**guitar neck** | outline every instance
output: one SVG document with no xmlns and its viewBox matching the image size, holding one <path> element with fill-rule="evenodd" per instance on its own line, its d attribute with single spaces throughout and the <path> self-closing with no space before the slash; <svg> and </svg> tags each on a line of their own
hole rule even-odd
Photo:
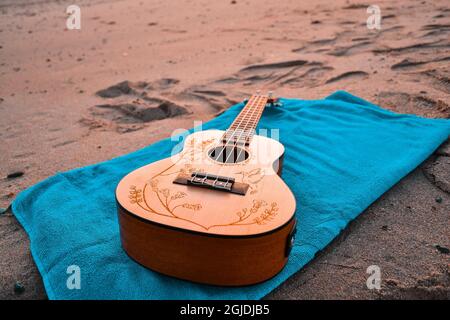
<svg viewBox="0 0 450 320">
<path fill-rule="evenodd" d="M 222 138 L 222 142 L 226 144 L 230 143 L 233 144 L 240 144 L 247 145 L 250 143 L 262 114 L 266 105 L 271 99 L 269 96 L 261 95 L 253 95 L 248 101 L 244 107 L 224 134 Z"/>
</svg>

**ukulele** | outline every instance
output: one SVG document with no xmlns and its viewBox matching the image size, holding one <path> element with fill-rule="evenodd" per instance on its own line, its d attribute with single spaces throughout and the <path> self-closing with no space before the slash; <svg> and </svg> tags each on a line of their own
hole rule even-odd
<svg viewBox="0 0 450 320">
<path fill-rule="evenodd" d="M 277 100 L 268 95 L 258 94 L 252 96 L 227 130 L 209 130 L 194 132 L 185 138 L 182 150 L 168 158 L 149 164 L 126 175 L 117 186 L 116 195 L 122 247 L 131 258 L 146 267 L 163 274 L 200 283 L 227 286 L 249 285 L 264 281 L 276 275 L 285 265 L 293 244 L 297 224 L 294 215 L 296 204 L 293 194 L 280 177 L 284 147 L 279 141 L 254 133 L 265 106 L 276 107 Z"/>
</svg>

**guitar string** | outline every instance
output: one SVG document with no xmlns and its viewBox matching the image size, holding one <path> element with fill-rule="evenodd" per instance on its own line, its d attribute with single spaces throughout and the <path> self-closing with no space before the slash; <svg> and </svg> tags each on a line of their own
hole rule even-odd
<svg viewBox="0 0 450 320">
<path fill-rule="evenodd" d="M 253 118 L 255 114 L 257 114 L 259 111 L 260 105 L 266 98 L 262 96 L 259 96 L 255 106 L 254 106 L 250 112 L 251 112 L 251 114 L 244 126 L 245 130 L 244 128 L 241 132 L 241 134 L 238 139 L 240 139 L 241 138 L 243 133 L 246 132 L 248 133 L 249 130 L 247 128 L 248 125 L 255 121 Z M 245 148 L 241 148 L 239 153 L 235 160 L 239 160 L 240 155 Z M 225 163 L 227 163 L 228 159 L 231 154 L 230 152 L 230 154 L 226 160 Z M 248 134 L 246 138 L 246 139 L 249 138 Z"/>
<path fill-rule="evenodd" d="M 246 126 L 252 121 L 254 122 L 253 126 L 255 126 L 255 128 L 251 130 L 254 132 L 256 129 L 256 128 L 255 123 L 257 126 L 257 124 L 262 115 L 262 113 L 266 105 L 268 99 L 265 97 L 263 97 L 262 101 L 266 100 L 266 103 L 265 101 L 264 106 L 259 100 L 256 106 L 256 110 L 253 110 L 251 117 L 253 117 L 255 114 L 257 118 L 247 121 Z M 245 148 L 241 148 L 238 155 L 237 154 L 236 160 L 239 160 L 239 158 Z M 225 185 L 229 183 L 230 179 L 229 177 L 225 183 Z M 230 174 L 231 172 L 233 170 L 230 170 Z"/>
<path fill-rule="evenodd" d="M 221 151 L 217 157 L 215 157 L 216 161 L 219 159 L 228 144 L 235 135 L 236 129 L 233 129 L 233 132 L 230 137 L 225 143 L 225 146 Z M 249 112 L 250 108 L 246 108 L 244 112 L 237 116 L 240 117 L 242 114 L 242 116 L 237 126 L 239 127 L 240 126 L 242 122 L 244 117 L 243 115 L 245 112 L 245 115 Z M 258 97 L 256 96 L 252 96 L 251 99 L 252 100 L 251 104 L 253 104 L 256 99 L 257 101 Z M 233 123 L 229 126 L 231 127 L 235 125 L 235 121 L 233 121 Z M 251 103 L 249 102 L 245 105 L 247 106 Z M 242 132 L 241 131 L 241 135 L 238 138 L 239 140 L 242 134 Z M 226 162 L 225 160 L 224 164 L 222 164 L 223 166 Z M 227 134 L 225 131 L 225 135 Z"/>
<path fill-rule="evenodd" d="M 247 138 L 251 139 L 254 135 L 256 130 L 256 127 L 259 121 L 266 106 L 268 100 L 268 98 L 266 102 L 262 104 L 257 106 L 258 107 L 253 113 L 252 115 L 253 117 L 256 113 L 256 118 L 254 119 L 252 119 L 254 128 L 251 129 L 251 136 Z M 239 154 L 238 154 L 237 158 L 238 160 L 241 152 L 245 149 L 241 149 Z"/>
<path fill-rule="evenodd" d="M 234 130 L 232 136 L 235 134 L 236 130 L 240 127 L 242 123 L 249 113 L 253 111 L 251 107 L 258 103 L 259 103 L 260 96 L 258 95 L 259 96 L 255 96 L 251 103 L 242 115 L 242 116 L 238 124 L 236 129 L 232 129 Z M 235 141 L 235 143 L 233 143 L 233 148 L 236 147 L 237 143 L 241 138 L 243 133 L 244 133 L 244 130 L 240 129 L 241 130 L 239 136 Z M 228 160 L 233 153 L 231 152 L 230 152 L 223 163 L 222 166 L 223 167 L 225 166 Z M 247 119 L 247 123 L 244 125 L 247 125 L 249 121 L 248 117 Z M 217 182 L 218 178 L 216 178 L 214 182 Z M 223 150 L 227 149 L 225 145 L 225 148 L 222 149 Z M 219 172 L 222 171 L 223 168 L 220 169 Z M 233 122 L 232 127 L 234 124 Z M 219 157 L 215 158 L 218 159 Z"/>
<path fill-rule="evenodd" d="M 233 136 L 235 133 L 235 131 L 234 130 L 231 136 L 230 136 L 228 140 L 225 141 L 225 145 L 217 157 L 215 157 L 216 161 L 219 159 L 226 147 L 233 137 Z M 255 99 L 255 98 L 256 97 L 252 96 L 247 103 L 248 105 L 252 100 L 252 104 Z M 195 179 L 198 175 L 199 172 L 197 171 L 192 178 L 193 179 Z M 243 119 L 241 118 L 239 123 L 238 125 L 239 127 Z M 230 127 L 234 125 L 236 121 L 232 121 L 234 122 L 230 125 Z M 245 113 L 248 113 L 249 109 L 247 109 L 246 108 Z M 214 183 L 216 183 L 218 179 L 218 177 L 215 179 Z M 217 177 L 219 172 L 222 170 L 218 170 L 220 171 L 216 174 Z M 205 176 L 207 179 L 207 172 Z M 226 135 L 226 132 L 225 133 Z"/>
<path fill-rule="evenodd" d="M 243 112 L 242 116 L 243 115 L 241 120 L 239 121 L 238 128 L 240 127 L 243 120 L 247 115 L 247 114 L 251 112 L 253 113 L 254 112 L 253 108 L 248 108 L 245 112 L 245 117 Z M 254 98 L 250 107 L 254 106 L 255 104 L 258 105 L 260 100 L 263 97 L 258 94 L 255 98 Z M 220 174 L 222 170 L 225 166 L 230 156 L 234 152 L 230 152 L 223 163 L 221 168 L 218 173 Z M 245 130 L 241 130 L 241 132 L 235 143 L 233 144 L 233 148 L 237 146 L 237 142 L 242 136 Z M 246 123 L 245 126 L 247 126 L 250 121 L 250 118 L 248 118 Z M 218 174 L 215 180 L 214 179 L 214 183 L 217 183 L 218 179 Z M 230 180 L 229 176 L 225 184 L 226 185 Z M 234 129 L 234 131 L 232 135 L 233 136 L 236 129 Z M 225 146 L 222 150 L 226 149 L 226 144 Z M 233 122 L 231 126 L 235 125 L 234 124 Z M 254 97 L 253 95 L 252 98 Z"/>
</svg>

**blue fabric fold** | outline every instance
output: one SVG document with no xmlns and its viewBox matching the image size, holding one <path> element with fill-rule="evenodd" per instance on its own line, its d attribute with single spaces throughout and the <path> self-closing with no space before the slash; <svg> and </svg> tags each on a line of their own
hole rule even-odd
<svg viewBox="0 0 450 320">
<path fill-rule="evenodd" d="M 231 288 L 201 285 L 175 279 L 150 271 L 131 260 L 121 248 L 114 192 L 117 184 L 124 175 L 146 164 L 169 156 L 177 141 L 166 139 L 132 153 L 104 162 L 57 174 L 21 192 L 12 204 L 13 212 L 29 235 L 32 255 L 42 276 L 49 299 L 258 299 L 263 297 L 300 269 L 328 244 L 356 217 L 381 195 L 428 157 L 450 135 L 450 121 L 442 119 L 426 119 L 415 116 L 393 113 L 343 91 L 339 91 L 322 100 L 282 99 L 283 107 L 266 108 L 258 128 L 279 129 L 279 136 L 286 149 L 282 177 L 296 196 L 298 225 L 297 237 L 287 265 L 280 274 L 268 281 L 254 286 Z M 244 105 L 239 104 L 228 109 L 225 113 L 203 125 L 203 129 L 226 129 Z M 80 266 L 81 289 L 67 288 L 67 268 L 72 265 Z"/>
</svg>

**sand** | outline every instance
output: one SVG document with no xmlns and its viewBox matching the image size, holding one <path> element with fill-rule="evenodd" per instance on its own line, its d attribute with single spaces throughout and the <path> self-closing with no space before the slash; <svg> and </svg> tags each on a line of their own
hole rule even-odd
<svg viewBox="0 0 450 320">
<path fill-rule="evenodd" d="M 242 100 L 258 89 L 274 91 L 278 96 L 318 100 L 341 88 L 393 111 L 435 118 L 449 118 L 450 74 L 450 4 L 446 1 L 377 1 L 382 13 L 381 30 L 369 30 L 366 25 L 368 3 L 363 2 L 335 1 L 216 1 L 125 1 L 77 0 L 82 16 L 81 30 L 67 30 L 65 9 L 73 1 L 29 0 L 0 0 L 0 207 L 7 207 L 18 192 L 55 173 L 105 160 L 133 151 L 170 135 L 175 128 L 192 128 L 194 121 L 211 119 L 234 103 Z M 450 268 L 448 263 L 450 195 L 450 152 L 447 144 L 369 208 L 311 263 L 268 296 L 268 298 L 311 299 L 449 298 Z M 30 256 L 27 235 L 9 212 L 0 215 L 0 299 L 46 299 L 41 279 Z M 382 268 L 382 290 L 368 290 L 366 268 L 374 263 Z M 13 290 L 18 281 L 25 290 Z"/>
</svg>

